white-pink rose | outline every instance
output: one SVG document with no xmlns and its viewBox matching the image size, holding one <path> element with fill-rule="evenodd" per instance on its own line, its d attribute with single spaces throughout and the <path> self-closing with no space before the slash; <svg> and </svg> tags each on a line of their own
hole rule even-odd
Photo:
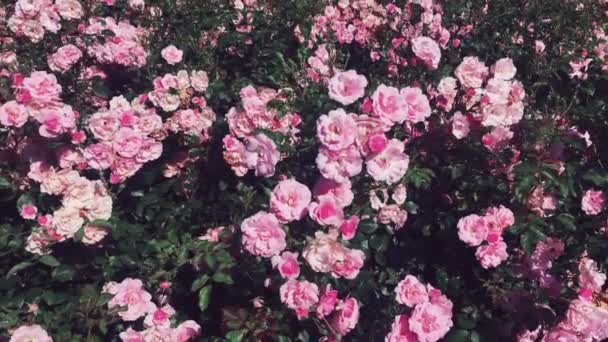
<svg viewBox="0 0 608 342">
<path fill-rule="evenodd" d="M 431 108 L 427 96 L 423 93 L 421 89 L 417 87 L 408 87 L 401 89 L 400 94 L 404 99 L 408 106 L 407 115 L 405 121 L 407 122 L 414 123 L 423 122 L 427 117 L 431 115 Z"/>
<path fill-rule="evenodd" d="M 27 121 L 29 117 L 29 114 L 26 107 L 20 104 L 15 101 L 9 101 L 0 106 L 0 124 L 9 127 L 22 127 Z"/>
<path fill-rule="evenodd" d="M 511 80 L 515 75 L 517 70 L 513 63 L 512 59 L 508 58 L 501 58 L 492 66 L 491 71 L 495 77 L 502 80 Z"/>
<path fill-rule="evenodd" d="M 299 254 L 286 251 L 284 251 L 280 256 L 278 255 L 273 256 L 271 259 L 272 266 L 278 270 L 282 277 L 288 279 L 297 278 L 300 273 L 300 269 L 299 264 L 297 260 Z"/>
<path fill-rule="evenodd" d="M 298 281 L 293 279 L 288 281 L 280 287 L 280 295 L 281 301 L 289 308 L 295 310 L 298 318 L 302 319 L 307 317 L 312 306 L 316 304 L 319 300 L 319 291 L 316 284 L 306 281 Z"/>
<path fill-rule="evenodd" d="M 242 242 L 245 249 L 252 254 L 267 257 L 271 257 L 280 253 L 286 248 L 286 233 L 281 227 L 277 218 L 272 214 L 261 211 L 249 217 L 242 222 L 241 226 L 241 230 L 243 234 Z"/>
<path fill-rule="evenodd" d="M 127 307 L 126 311 L 122 311 L 117 314 L 125 321 L 134 321 L 143 316 L 154 311 L 156 309 L 156 305 L 151 301 L 152 297 L 143 287 L 142 281 L 138 279 L 126 278 L 120 283 L 111 282 L 106 284 L 103 289 L 103 292 L 113 295 L 113 297 L 108 303 L 108 308 L 119 307 Z"/>
<path fill-rule="evenodd" d="M 488 233 L 488 228 L 487 223 L 485 218 L 477 215 L 473 214 L 464 217 L 459 220 L 457 225 L 458 231 L 458 235 L 460 240 L 464 242 L 470 246 L 478 246 L 485 240 Z"/>
<path fill-rule="evenodd" d="M 508 258 L 507 247 L 505 241 L 499 241 L 478 247 L 475 255 L 481 266 L 485 269 L 496 267 Z"/>
<path fill-rule="evenodd" d="M 581 201 L 581 207 L 584 212 L 588 215 L 598 215 L 604 208 L 606 200 L 603 191 L 593 190 L 587 190 L 584 195 Z"/>
<path fill-rule="evenodd" d="M 337 309 L 330 323 L 334 331 L 343 336 L 347 334 L 356 327 L 359 319 L 359 305 L 356 299 L 352 298 L 347 298 L 339 303 L 337 306 Z"/>
<path fill-rule="evenodd" d="M 404 279 L 400 281 L 395 289 L 396 296 L 396 300 L 398 303 L 413 307 L 418 304 L 428 301 L 428 295 L 426 287 L 415 277 L 411 275 L 407 275 Z"/>
<path fill-rule="evenodd" d="M 480 88 L 483 84 L 488 75 L 488 68 L 476 57 L 465 57 L 459 66 L 456 68 L 455 73 L 456 76 L 462 85 L 467 88 Z"/>
<path fill-rule="evenodd" d="M 61 47 L 53 54 L 48 57 L 48 61 L 49 67 L 53 71 L 62 73 L 68 71 L 82 56 L 82 52 L 75 46 L 71 44 L 68 44 Z"/>
<path fill-rule="evenodd" d="M 308 187 L 300 183 L 293 179 L 280 181 L 274 189 L 270 197 L 270 210 L 280 221 L 285 223 L 301 219 L 306 213 L 309 204 L 310 204 L 312 195 Z"/>
<path fill-rule="evenodd" d="M 369 156 L 367 160 L 367 171 L 374 180 L 387 182 L 389 184 L 397 183 L 407 172 L 409 165 L 409 156 L 404 153 L 405 146 L 402 141 L 395 139 L 391 139 L 383 150 L 379 153 Z"/>
<path fill-rule="evenodd" d="M 16 329 L 11 335 L 9 342 L 53 342 L 53 340 L 43 328 L 39 325 L 23 325 Z"/>
<path fill-rule="evenodd" d="M 333 151 L 338 151 L 348 147 L 354 143 L 356 135 L 356 124 L 352 114 L 348 114 L 342 109 L 329 111 L 328 115 L 323 115 L 317 119 L 317 135 L 320 141 L 324 146 Z"/>
<path fill-rule="evenodd" d="M 174 45 L 170 45 L 161 50 L 161 54 L 162 58 L 170 65 L 174 65 L 182 61 L 183 55 L 183 51 L 178 49 Z"/>
<path fill-rule="evenodd" d="M 366 87 L 368 83 L 365 76 L 357 74 L 355 70 L 337 72 L 329 81 L 329 97 L 345 106 L 346 105 L 352 104 L 360 98 L 364 96 L 365 87 Z"/>
<path fill-rule="evenodd" d="M 380 85 L 372 95 L 374 115 L 387 120 L 393 123 L 403 123 L 408 115 L 408 106 L 405 100 L 397 88 L 381 85 Z"/>
<path fill-rule="evenodd" d="M 432 39 L 424 36 L 420 36 L 412 39 L 411 41 L 413 53 L 427 65 L 431 69 L 437 69 L 439 62 L 441 58 L 441 51 L 438 44 Z"/>
</svg>

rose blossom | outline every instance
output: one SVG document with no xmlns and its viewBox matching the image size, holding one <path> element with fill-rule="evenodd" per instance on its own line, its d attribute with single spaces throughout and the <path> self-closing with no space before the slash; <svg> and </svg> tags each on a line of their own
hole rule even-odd
<svg viewBox="0 0 608 342">
<path fill-rule="evenodd" d="M 170 341 L 175 342 L 186 342 L 195 337 L 201 334 L 201 328 L 199 324 L 192 320 L 188 320 L 181 323 L 175 328 L 171 332 L 171 337 Z"/>
<path fill-rule="evenodd" d="M 75 46 L 71 44 L 68 44 L 61 47 L 53 54 L 48 57 L 48 63 L 50 69 L 56 72 L 65 72 L 69 70 L 82 56 L 82 52 Z"/>
<path fill-rule="evenodd" d="M 348 219 L 343 221 L 341 225 L 340 226 L 340 231 L 344 240 L 351 240 L 355 235 L 356 234 L 358 225 L 360 221 L 359 217 L 357 215 L 353 215 Z"/>
<path fill-rule="evenodd" d="M 170 327 L 171 323 L 170 319 L 176 312 L 173 307 L 169 305 L 164 306 L 159 308 L 158 307 L 154 310 L 148 313 L 144 320 L 144 325 L 148 327 L 152 327 L 154 326 L 166 328 Z"/>
<path fill-rule="evenodd" d="M 298 319 L 302 319 L 308 316 L 310 308 L 319 301 L 319 291 L 316 284 L 306 281 L 299 281 L 291 279 L 280 287 L 280 295 L 281 301 L 289 308 L 295 310 Z"/>
<path fill-rule="evenodd" d="M 362 159 L 360 154 L 355 145 L 352 145 L 340 151 L 332 151 L 327 148 L 322 146 L 319 150 L 316 160 L 316 164 L 322 176 L 326 178 L 334 181 L 338 183 L 348 182 L 350 177 L 357 175 L 362 171 Z"/>
<path fill-rule="evenodd" d="M 510 129 L 500 126 L 495 126 L 490 133 L 483 134 L 482 141 L 483 145 L 491 151 L 496 153 L 503 149 L 507 146 L 509 141 L 513 138 L 514 134 Z"/>
<path fill-rule="evenodd" d="M 557 326 L 546 333 L 541 341 L 542 342 L 580 342 L 581 338 L 574 332 L 567 330 Z"/>
<path fill-rule="evenodd" d="M 398 181 L 406 174 L 409 166 L 409 156 L 404 153 L 405 146 L 402 141 L 395 139 L 391 139 L 384 150 L 380 153 L 369 156 L 367 160 L 367 171 L 374 180 L 379 181 L 384 181 L 390 184 L 396 183 Z"/>
<path fill-rule="evenodd" d="M 143 141 L 143 137 L 141 133 L 133 129 L 127 127 L 123 127 L 118 130 L 115 134 L 112 140 L 112 145 L 114 150 L 120 155 L 124 157 L 129 158 L 133 157 L 138 154 L 142 145 Z"/>
<path fill-rule="evenodd" d="M 144 338 L 140 332 L 133 330 L 130 326 L 127 330 L 120 333 L 119 336 L 122 342 L 144 342 Z"/>
<path fill-rule="evenodd" d="M 475 214 L 471 214 L 460 219 L 457 225 L 458 231 L 458 235 L 461 241 L 465 242 L 470 246 L 478 246 L 485 240 L 488 233 L 488 229 L 486 219 L 482 217 Z"/>
<path fill-rule="evenodd" d="M 285 223 L 301 219 L 306 213 L 309 204 L 310 204 L 312 195 L 309 188 L 293 179 L 286 180 L 280 181 L 274 189 L 270 197 L 270 210 L 280 221 Z"/>
<path fill-rule="evenodd" d="M 462 85 L 467 88 L 480 88 L 485 80 L 488 74 L 488 68 L 476 57 L 465 57 L 459 66 L 456 68 L 455 73 L 456 76 Z"/>
<path fill-rule="evenodd" d="M 57 7 L 58 13 L 65 19 L 69 20 L 76 19 L 80 19 L 84 14 L 81 4 L 78 0 L 55 0 L 55 4 Z"/>
<path fill-rule="evenodd" d="M 119 307 L 127 307 L 127 311 L 122 311 L 117 314 L 125 321 L 134 321 L 147 314 L 153 312 L 156 307 L 151 300 L 152 296 L 144 289 L 142 281 L 138 279 L 126 278 L 120 283 L 111 282 L 104 285 L 103 292 L 113 295 L 113 297 L 108 303 L 108 308 Z"/>
<path fill-rule="evenodd" d="M 320 298 L 316 310 L 317 317 L 322 318 L 327 316 L 333 312 L 338 301 L 337 297 L 338 295 L 337 290 L 332 290 L 329 284 L 326 289 Z"/>
<path fill-rule="evenodd" d="M 344 217 L 343 210 L 338 204 L 335 198 L 329 194 L 325 195 L 319 196 L 317 202 L 312 202 L 309 206 L 309 213 L 310 217 L 318 223 L 322 225 L 328 225 L 338 227 L 342 224 Z"/>
<path fill-rule="evenodd" d="M 368 83 L 365 76 L 357 74 L 355 70 L 337 72 L 329 81 L 328 88 L 329 86 L 329 97 L 343 105 L 352 104 L 360 98 L 364 96 L 365 87 L 366 87 Z"/>
<path fill-rule="evenodd" d="M 207 72 L 195 70 L 191 72 L 190 80 L 192 86 L 196 91 L 200 92 L 204 92 L 207 88 L 209 83 L 209 80 Z"/>
<path fill-rule="evenodd" d="M 53 340 L 43 328 L 39 325 L 23 325 L 16 329 L 11 335 L 9 342 L 53 342 Z"/>
<path fill-rule="evenodd" d="M 276 255 L 271 258 L 271 261 L 273 268 L 277 268 L 282 277 L 290 279 L 298 277 L 300 273 L 300 269 L 299 264 L 297 260 L 299 254 L 285 251 L 280 255 Z"/>
<path fill-rule="evenodd" d="M 584 212 L 588 215 L 597 215 L 604 209 L 605 203 L 605 197 L 603 191 L 593 190 L 587 190 L 584 195 L 581 202 L 581 207 Z"/>
<path fill-rule="evenodd" d="M 84 223 L 84 219 L 81 217 L 78 209 L 69 207 L 63 207 L 53 212 L 53 226 L 57 233 L 65 238 L 69 238 L 73 237 L 76 232 L 81 228 Z"/>
<path fill-rule="evenodd" d="M 412 312 L 408 321 L 410 330 L 416 334 L 420 342 L 435 342 L 442 338 L 449 331 L 453 324 L 451 318 L 451 312 L 446 312 L 445 308 L 437 304 L 430 302 L 425 302 L 416 306 Z"/>
<path fill-rule="evenodd" d="M 452 132 L 453 136 L 457 139 L 461 139 L 465 137 L 470 133 L 470 127 L 469 122 L 467 117 L 458 111 L 454 115 L 452 119 Z"/>
<path fill-rule="evenodd" d="M 339 151 L 353 144 L 356 136 L 356 124 L 351 114 L 347 114 L 343 109 L 329 111 L 328 115 L 322 115 L 317 121 L 317 135 L 320 141 L 324 146 L 333 151 Z"/>
<path fill-rule="evenodd" d="M 396 300 L 398 303 L 413 307 L 418 304 L 428 301 L 428 296 L 426 288 L 417 278 L 411 275 L 407 275 L 404 279 L 400 281 L 395 289 L 396 296 Z"/>
<path fill-rule="evenodd" d="M 183 55 L 183 51 L 178 49 L 174 45 L 170 45 L 161 50 L 161 54 L 162 58 L 170 65 L 174 65 L 178 63 L 182 60 Z"/>
<path fill-rule="evenodd" d="M 441 58 L 441 52 L 438 44 L 432 39 L 424 36 L 420 36 L 412 39 L 411 41 L 413 53 L 419 58 L 431 69 L 437 69 L 439 62 Z"/>
<path fill-rule="evenodd" d="M 26 204 L 21 207 L 20 214 L 24 219 L 32 220 L 36 218 L 37 213 L 37 209 L 34 205 L 30 204 Z"/>
<path fill-rule="evenodd" d="M 261 133 L 254 136 L 247 138 L 246 143 L 245 160 L 249 169 L 254 169 L 256 176 L 270 177 L 274 174 L 276 165 L 280 158 L 280 154 L 274 142 L 264 134 Z"/>
<path fill-rule="evenodd" d="M 478 247 L 475 255 L 478 260 L 481 264 L 481 266 L 485 269 L 496 267 L 508 258 L 507 250 L 507 246 L 504 242 L 499 240 L 499 241 Z"/>
<path fill-rule="evenodd" d="M 267 257 L 271 257 L 278 254 L 286 248 L 285 232 L 281 227 L 277 218 L 272 214 L 261 211 L 249 217 L 242 222 L 241 226 L 241 230 L 243 234 L 243 247 L 252 254 Z"/>
<path fill-rule="evenodd" d="M 423 94 L 422 90 L 417 87 L 407 87 L 400 90 L 400 94 L 404 99 L 408 106 L 406 121 L 411 123 L 415 123 L 422 122 L 431 114 L 431 108 L 427 96 Z"/>
<path fill-rule="evenodd" d="M 492 66 L 491 71 L 495 77 L 502 80 L 510 80 L 514 77 L 516 73 L 516 69 L 511 58 L 501 58 Z"/>
<path fill-rule="evenodd" d="M 595 292 L 601 292 L 603 286 L 606 281 L 607 276 L 603 273 L 599 272 L 597 264 L 595 261 L 584 256 L 579 262 L 578 269 L 579 270 L 578 283 L 581 288 L 589 289 Z"/>
<path fill-rule="evenodd" d="M 349 333 L 353 329 L 354 329 L 359 319 L 359 305 L 356 299 L 352 298 L 347 298 L 339 303 L 337 306 L 337 310 L 333 317 L 330 323 L 334 331 L 343 336 Z"/>
<path fill-rule="evenodd" d="M 27 76 L 23 81 L 20 91 L 26 92 L 34 103 L 41 106 L 51 104 L 60 101 L 59 95 L 63 88 L 59 85 L 55 76 L 44 71 L 33 71 L 28 78 Z"/>
<path fill-rule="evenodd" d="M 20 104 L 15 101 L 9 101 L 0 106 L 0 124 L 9 127 L 21 127 L 28 121 L 29 115 L 26 107 Z"/>
<path fill-rule="evenodd" d="M 391 327 L 391 332 L 385 337 L 385 342 L 419 342 L 418 338 L 416 334 L 410 330 L 409 323 L 409 316 L 405 315 L 397 315 Z"/>
<path fill-rule="evenodd" d="M 372 95 L 374 115 L 387 120 L 393 123 L 403 123 L 408 115 L 408 105 L 407 103 L 397 88 L 380 85 Z"/>
</svg>

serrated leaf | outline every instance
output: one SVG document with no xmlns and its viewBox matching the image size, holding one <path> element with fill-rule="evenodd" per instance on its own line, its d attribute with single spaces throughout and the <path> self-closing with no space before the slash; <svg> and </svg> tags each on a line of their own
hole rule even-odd
<svg viewBox="0 0 608 342">
<path fill-rule="evenodd" d="M 205 311 L 208 308 L 210 299 L 210 295 L 212 291 L 212 285 L 207 285 L 200 289 L 198 295 L 198 305 L 201 311 Z"/>
</svg>

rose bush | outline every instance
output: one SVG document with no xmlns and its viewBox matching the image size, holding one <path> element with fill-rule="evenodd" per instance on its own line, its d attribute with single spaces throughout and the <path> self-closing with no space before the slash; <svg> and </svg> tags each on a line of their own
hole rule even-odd
<svg viewBox="0 0 608 342">
<path fill-rule="evenodd" d="M 608 121 L 608 2 L 604 0 L 531 1 L 483 0 L 282 0 L 4 0 L 0 4 L 0 337 L 9 341 L 174 341 L 384 341 L 388 342 L 485 341 L 600 341 L 608 339 L 608 214 L 606 198 L 608 187 Z"/>
</svg>

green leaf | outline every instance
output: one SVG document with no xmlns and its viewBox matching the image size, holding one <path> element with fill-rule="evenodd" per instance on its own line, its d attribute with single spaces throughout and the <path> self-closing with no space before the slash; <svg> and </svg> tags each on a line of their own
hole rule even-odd
<svg viewBox="0 0 608 342">
<path fill-rule="evenodd" d="M 84 236 L 84 226 L 83 226 L 75 233 L 73 237 L 74 241 L 78 241 L 77 242 L 81 241 Z"/>
<path fill-rule="evenodd" d="M 12 187 L 12 185 L 6 177 L 0 176 L 0 189 L 11 189 Z"/>
<path fill-rule="evenodd" d="M 243 329 L 239 330 L 237 330 L 231 331 L 226 334 L 226 339 L 230 342 L 238 342 L 242 341 L 242 340 L 247 333 L 247 330 Z"/>
<path fill-rule="evenodd" d="M 57 267 L 61 264 L 54 256 L 50 255 L 44 255 L 40 257 L 39 260 L 41 263 L 51 267 Z"/>
<path fill-rule="evenodd" d="M 378 224 L 375 222 L 371 220 L 364 220 L 359 223 L 358 230 L 361 232 L 368 234 L 372 233 L 378 228 Z"/>
<path fill-rule="evenodd" d="M 52 279 L 61 282 L 65 282 L 70 281 L 74 279 L 75 271 L 71 266 L 65 265 L 60 265 L 52 271 Z"/>
<path fill-rule="evenodd" d="M 6 277 L 7 278 L 11 276 L 12 275 L 16 274 L 16 273 L 29 267 L 34 264 L 30 261 L 24 261 L 14 266 L 7 272 Z"/>
<path fill-rule="evenodd" d="M 444 342 L 470 342 L 470 334 L 468 330 L 454 329 L 456 330 L 451 330 L 445 338 Z"/>
<path fill-rule="evenodd" d="M 95 95 L 104 98 L 109 98 L 110 96 L 110 89 L 106 83 L 102 80 L 100 78 L 96 77 L 93 81 L 92 88 Z"/>
<path fill-rule="evenodd" d="M 381 234 L 383 235 L 375 235 L 370 239 L 370 243 L 369 243 L 371 248 L 379 251 L 386 250 L 390 241 L 390 237 L 387 235 Z"/>
<path fill-rule="evenodd" d="M 213 275 L 213 281 L 217 283 L 229 284 L 233 284 L 234 283 L 232 277 L 228 274 L 222 272 L 218 272 Z"/>
<path fill-rule="evenodd" d="M 198 298 L 199 296 L 198 304 L 201 311 L 205 311 L 208 307 L 209 306 L 210 296 L 212 289 L 212 285 L 207 285 L 200 289 L 199 291 Z"/>
<path fill-rule="evenodd" d="M 194 281 L 191 286 L 191 292 L 193 292 L 197 291 L 203 286 L 207 283 L 210 278 L 208 275 L 205 274 L 201 276 Z"/>
</svg>

